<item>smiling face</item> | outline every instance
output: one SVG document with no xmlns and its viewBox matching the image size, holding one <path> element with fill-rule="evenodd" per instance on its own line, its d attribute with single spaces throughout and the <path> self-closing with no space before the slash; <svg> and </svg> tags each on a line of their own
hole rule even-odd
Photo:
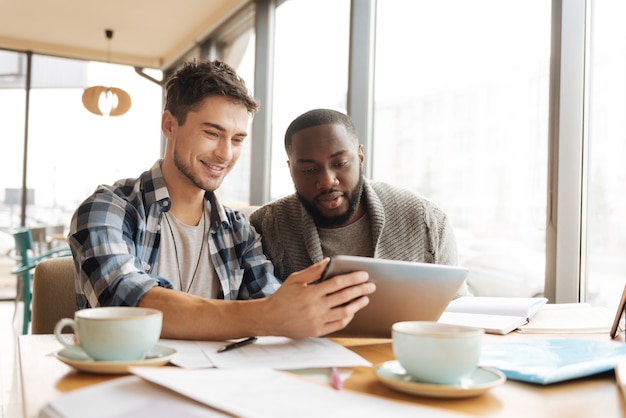
<svg viewBox="0 0 626 418">
<path fill-rule="evenodd" d="M 240 156 L 244 140 L 247 136 L 249 113 L 244 105 L 224 96 L 208 96 L 193 110 L 188 112 L 182 126 L 168 110 L 163 113 L 162 130 L 168 141 L 164 163 L 164 173 L 168 187 L 193 188 L 204 191 L 215 191 L 222 183 L 225 177 L 229 173 Z M 175 175 L 167 177 L 170 172 Z"/>
<path fill-rule="evenodd" d="M 293 134 L 288 163 L 298 198 L 314 219 L 317 225 L 323 227 L 336 227 L 346 225 L 359 218 L 363 211 L 360 207 L 360 201 L 362 190 L 362 165 L 364 158 L 363 150 L 354 137 L 350 135 L 343 124 L 325 124 L 302 129 Z"/>
</svg>

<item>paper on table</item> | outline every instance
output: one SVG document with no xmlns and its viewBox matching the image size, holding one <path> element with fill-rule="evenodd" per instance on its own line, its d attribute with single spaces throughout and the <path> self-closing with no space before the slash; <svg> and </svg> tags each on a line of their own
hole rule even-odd
<svg viewBox="0 0 626 418">
<path fill-rule="evenodd" d="M 131 418 L 160 417 L 164 416 L 182 418 L 227 417 L 232 416 L 192 401 L 187 398 L 174 392 L 164 390 L 136 376 L 126 376 L 84 388 L 75 390 L 51 400 L 38 414 L 38 418 Z"/>
<path fill-rule="evenodd" d="M 131 368 L 133 373 L 149 381 L 177 392 L 197 401 L 240 417 L 270 417 L 274 418 L 287 417 L 338 417 L 342 418 L 354 416 L 414 416 L 440 418 L 465 416 L 439 409 L 413 404 L 395 402 L 381 398 L 344 390 L 338 391 L 326 386 L 313 383 L 286 373 L 264 368 L 242 369 L 214 369 L 188 370 L 177 368 L 143 368 Z"/>
<path fill-rule="evenodd" d="M 198 368 L 215 367 L 205 354 L 202 348 L 206 343 L 202 341 L 160 339 L 159 344 L 176 349 L 177 351 L 176 355 L 169 362 L 180 367 L 193 369 Z"/>
<path fill-rule="evenodd" d="M 371 366 L 371 363 L 352 351 L 330 340 L 323 338 L 292 339 L 283 337 L 260 337 L 255 343 L 229 351 L 218 353 L 217 349 L 223 346 L 225 342 L 196 341 L 193 345 L 186 341 L 183 346 L 173 340 L 161 340 L 162 344 L 176 348 L 179 352 L 171 362 L 177 366 L 190 369 L 211 367 L 228 368 L 241 368 L 262 367 L 283 370 L 288 370 L 333 367 L 340 367 Z"/>
<path fill-rule="evenodd" d="M 230 351 L 219 353 L 213 348 L 204 350 L 205 354 L 217 368 L 241 368 L 262 367 L 283 370 L 330 367 L 342 367 L 371 366 L 371 363 L 352 351 L 330 340 L 323 338 L 292 339 L 283 337 L 261 337 L 255 343 Z"/>
<path fill-rule="evenodd" d="M 616 382 L 620 390 L 620 393 L 626 402 L 626 360 L 622 360 L 617 363 L 615 367 L 615 374 Z"/>
</svg>

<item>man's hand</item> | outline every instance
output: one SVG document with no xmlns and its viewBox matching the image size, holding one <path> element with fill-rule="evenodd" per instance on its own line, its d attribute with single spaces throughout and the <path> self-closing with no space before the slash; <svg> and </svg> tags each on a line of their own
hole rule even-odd
<svg viewBox="0 0 626 418">
<path fill-rule="evenodd" d="M 295 273 L 291 274 L 276 293 L 268 298 L 268 304 L 266 313 L 267 325 L 270 334 L 299 338 L 324 335 L 343 329 L 352 319 L 357 312 L 369 303 L 368 295 L 375 291 L 375 284 L 368 282 L 368 274 L 363 271 L 340 275 L 316 284 L 310 284 L 320 278 L 329 260 L 325 259 L 321 262 Z"/>
</svg>

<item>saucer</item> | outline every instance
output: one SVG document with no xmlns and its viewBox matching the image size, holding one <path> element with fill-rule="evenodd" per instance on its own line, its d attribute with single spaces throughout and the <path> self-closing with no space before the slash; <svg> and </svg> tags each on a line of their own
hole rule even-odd
<svg viewBox="0 0 626 418">
<path fill-rule="evenodd" d="M 130 361 L 97 361 L 88 356 L 80 347 L 70 348 L 63 349 L 55 354 L 55 357 L 64 363 L 73 367 L 81 371 L 102 374 L 121 374 L 128 373 L 129 367 L 146 366 L 161 366 L 167 364 L 176 353 L 175 349 L 157 344 L 142 360 Z"/>
<path fill-rule="evenodd" d="M 484 393 L 492 388 L 505 382 L 506 379 L 503 373 L 495 369 L 484 367 L 478 367 L 474 373 L 457 384 L 450 385 L 426 383 L 420 382 L 409 376 L 405 370 L 398 361 L 388 361 L 376 366 L 375 373 L 381 382 L 393 389 L 410 394 L 419 395 L 437 398 L 464 398 L 476 396 Z"/>
</svg>

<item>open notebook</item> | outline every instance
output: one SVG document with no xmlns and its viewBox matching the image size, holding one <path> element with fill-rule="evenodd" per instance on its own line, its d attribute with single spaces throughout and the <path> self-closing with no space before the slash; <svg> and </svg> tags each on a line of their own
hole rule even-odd
<svg viewBox="0 0 626 418">
<path fill-rule="evenodd" d="M 458 325 L 462 325 L 483 328 L 486 332 L 494 334 L 506 334 L 528 323 L 535 314 L 549 299 L 542 297 L 462 297 L 451 301 L 439 319 L 439 322 Z"/>
</svg>

